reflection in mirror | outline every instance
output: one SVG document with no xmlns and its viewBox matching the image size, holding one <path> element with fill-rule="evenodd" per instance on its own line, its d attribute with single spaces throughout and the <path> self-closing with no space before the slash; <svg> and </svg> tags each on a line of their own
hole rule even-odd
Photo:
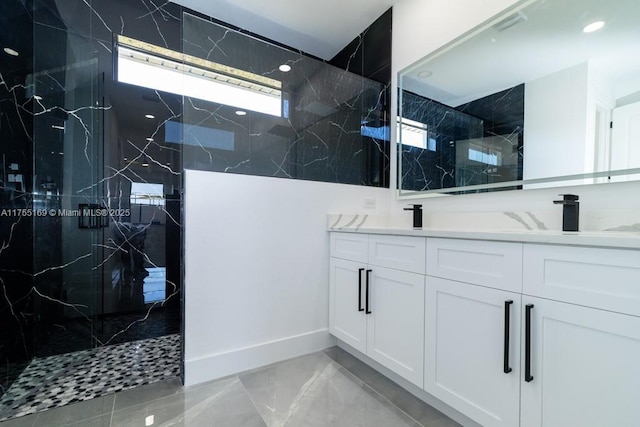
<svg viewBox="0 0 640 427">
<path fill-rule="evenodd" d="M 633 0 L 616 0 L 605 2 L 594 0 L 530 0 L 521 2 L 477 29 L 417 62 L 399 73 L 398 138 L 400 144 L 399 188 L 401 196 L 420 192 L 459 194 L 459 193 L 586 184 L 640 179 L 640 57 L 637 53 L 640 37 L 637 19 L 640 15 L 640 2 Z"/>
</svg>

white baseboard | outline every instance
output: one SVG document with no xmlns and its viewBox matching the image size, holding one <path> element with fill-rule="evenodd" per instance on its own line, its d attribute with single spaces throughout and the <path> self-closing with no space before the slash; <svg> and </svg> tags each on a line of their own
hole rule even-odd
<svg viewBox="0 0 640 427">
<path fill-rule="evenodd" d="M 189 386 L 224 377 L 244 371 L 253 369 L 325 349 L 336 345 L 336 340 L 329 333 L 327 328 L 302 334 L 271 341 L 226 352 L 188 360 L 184 362 L 185 385 Z"/>
<path fill-rule="evenodd" d="M 425 391 L 401 377 L 364 354 L 338 339 L 336 344 L 342 349 L 382 374 L 418 398 L 465 427 L 482 427 L 482 426 Z"/>
</svg>

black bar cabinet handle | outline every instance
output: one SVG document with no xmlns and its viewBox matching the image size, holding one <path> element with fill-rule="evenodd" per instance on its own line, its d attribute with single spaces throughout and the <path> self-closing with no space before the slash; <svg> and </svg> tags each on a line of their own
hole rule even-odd
<svg viewBox="0 0 640 427">
<path fill-rule="evenodd" d="M 365 314 L 369 314 L 373 313 L 369 310 L 369 294 L 370 278 L 370 274 L 373 270 L 369 269 L 367 270 L 366 271 L 366 276 L 365 297 L 365 303 L 366 309 Z"/>
<path fill-rule="evenodd" d="M 506 374 L 512 372 L 512 368 L 509 367 L 509 356 L 510 324 L 510 307 L 513 303 L 512 299 L 505 301 L 504 314 L 505 317 L 504 322 L 504 363 L 503 372 Z"/>
<path fill-rule="evenodd" d="M 526 311 L 525 320 L 525 382 L 531 382 L 534 378 L 531 374 L 531 311 L 535 306 L 532 304 L 527 304 L 525 307 Z"/>
<path fill-rule="evenodd" d="M 364 268 L 360 268 L 358 274 L 358 287 L 359 285 L 358 292 L 358 311 L 360 312 L 365 310 L 362 307 L 362 273 L 365 269 Z"/>
</svg>

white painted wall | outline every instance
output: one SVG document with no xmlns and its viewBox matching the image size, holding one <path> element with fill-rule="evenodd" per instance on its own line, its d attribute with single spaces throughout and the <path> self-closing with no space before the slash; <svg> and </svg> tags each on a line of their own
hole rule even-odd
<svg viewBox="0 0 640 427">
<path fill-rule="evenodd" d="M 187 171 L 185 185 L 185 383 L 190 385 L 326 348 L 335 343 L 328 333 L 329 248 L 327 213 L 364 212 L 374 214 L 386 214 L 389 190 L 357 186 L 199 171 Z M 365 198 L 375 199 L 378 209 L 363 209 Z"/>
<path fill-rule="evenodd" d="M 394 6 L 393 17 L 393 42 L 392 61 L 393 69 L 392 100 L 391 105 L 397 105 L 397 72 L 415 62 L 424 56 L 487 20 L 502 10 L 515 4 L 516 0 L 485 0 L 481 2 L 473 0 L 401 0 Z M 561 192 L 574 192 L 580 195 L 581 205 L 581 212 L 606 208 L 611 209 L 640 209 L 640 198 L 631 196 L 640 193 L 640 182 L 633 182 L 559 188 L 501 192 L 418 199 L 410 203 L 423 203 L 426 212 L 492 212 L 520 210 L 541 212 L 554 209 L 559 216 L 562 209 L 551 204 Z M 402 207 L 410 202 L 397 200 L 395 191 L 390 191 L 391 214 L 403 218 L 410 224 L 411 218 L 401 211 Z M 397 188 L 396 173 L 396 151 L 392 150 L 392 171 L 391 188 Z M 392 111 L 392 123 L 395 123 L 395 111 Z M 391 131 L 391 139 L 395 142 L 395 133 Z"/>
<path fill-rule="evenodd" d="M 609 144 L 608 125 L 611 111 L 615 104 L 613 87 L 610 81 L 588 62 L 583 63 L 526 83 L 525 87 L 524 140 L 524 179 L 532 179 L 609 170 L 608 162 Z M 600 111 L 603 116 L 599 125 L 605 129 L 597 132 L 596 119 L 596 111 Z M 593 179 L 574 180 L 570 185 L 593 184 Z M 555 184 L 526 185 L 526 188 L 542 188 L 555 186 Z M 605 182 L 604 178 L 596 182 Z"/>
<path fill-rule="evenodd" d="M 588 129 L 588 88 L 589 68 L 586 62 L 527 83 L 525 87 L 524 134 L 524 180 L 585 173 L 592 171 L 593 161 L 587 166 L 585 159 Z M 591 135 L 591 145 L 593 145 L 593 135 Z"/>
</svg>

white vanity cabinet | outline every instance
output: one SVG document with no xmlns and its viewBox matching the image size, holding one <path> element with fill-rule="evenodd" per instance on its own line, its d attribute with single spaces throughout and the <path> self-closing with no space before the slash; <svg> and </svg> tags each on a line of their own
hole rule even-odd
<svg viewBox="0 0 640 427">
<path fill-rule="evenodd" d="M 637 426 L 640 415 L 640 250 L 608 247 L 575 246 L 529 241 L 524 234 L 521 242 L 490 241 L 456 238 L 399 236 L 347 233 L 332 233 L 330 324 L 331 333 L 485 427 L 564 427 Z M 368 300 L 365 291 L 367 280 L 369 284 Z M 415 327 L 421 318 L 423 327 Z"/>
<path fill-rule="evenodd" d="M 425 335 L 425 390 L 484 426 L 517 426 L 519 422 L 520 358 L 520 329 L 522 244 L 445 239 L 428 239 L 427 258 Z"/>
<path fill-rule="evenodd" d="M 424 309 L 424 283 L 425 239 L 420 237 L 367 235 L 333 232 L 331 236 L 330 281 L 330 302 L 329 331 L 335 336 L 389 369 L 420 387 L 423 387 Z"/>
<path fill-rule="evenodd" d="M 524 258 L 523 333 L 522 367 L 526 370 L 527 360 L 526 347 L 530 349 L 528 378 L 523 378 L 521 389 L 521 427 L 548 426 L 637 426 L 640 418 L 640 316 L 640 250 L 589 248 L 525 244 Z M 531 335 L 526 337 L 527 324 Z"/>
<path fill-rule="evenodd" d="M 573 426 L 634 426 L 640 418 L 640 330 L 640 290 L 640 251 L 540 244 L 473 241 L 449 239 L 428 239 L 427 247 L 425 339 L 425 390 L 484 426 L 556 427 Z"/>
</svg>

